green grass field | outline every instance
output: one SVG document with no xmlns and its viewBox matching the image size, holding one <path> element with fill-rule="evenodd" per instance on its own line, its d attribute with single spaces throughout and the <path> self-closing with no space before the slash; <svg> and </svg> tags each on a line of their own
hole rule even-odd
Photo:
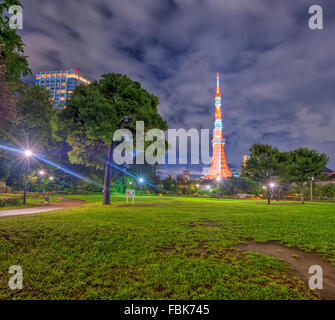
<svg viewBox="0 0 335 320">
<path fill-rule="evenodd" d="M 162 197 L 137 197 L 135 207 L 125 205 L 125 197 L 112 196 L 113 205 L 106 207 L 101 206 L 102 195 L 76 196 L 87 201 L 86 205 L 78 208 L 50 213 L 0 218 L 0 299 L 317 299 L 318 295 L 307 287 L 284 262 L 264 255 L 239 252 L 234 246 L 249 238 L 258 241 L 278 240 L 287 246 L 300 248 L 307 251 L 315 250 L 335 265 L 335 204 L 318 203 L 301 205 L 297 203 L 281 202 L 268 207 L 263 201 L 205 199 Z M 19 265 L 23 268 L 24 286 L 21 291 L 11 291 L 7 285 L 9 277 L 8 270 L 11 265 Z"/>
</svg>

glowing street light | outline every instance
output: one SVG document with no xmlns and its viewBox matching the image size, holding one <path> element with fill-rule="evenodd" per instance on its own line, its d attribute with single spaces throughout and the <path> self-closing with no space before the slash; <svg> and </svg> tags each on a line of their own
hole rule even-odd
<svg viewBox="0 0 335 320">
<path fill-rule="evenodd" d="M 209 189 L 211 188 L 208 184 L 207 189 L 207 190 L 211 190 Z"/>
<path fill-rule="evenodd" d="M 275 185 L 272 181 L 272 183 L 270 183 L 270 187 L 273 188 L 275 187 Z"/>
<path fill-rule="evenodd" d="M 25 150 L 24 153 L 26 157 L 28 157 L 32 156 L 32 151 L 28 149 L 29 150 Z"/>
<path fill-rule="evenodd" d="M 41 170 L 37 173 L 41 176 L 44 176 L 45 175 L 45 171 Z"/>
<path fill-rule="evenodd" d="M 51 176 L 48 178 L 52 181 L 55 179 L 53 178 L 55 177 Z"/>
</svg>

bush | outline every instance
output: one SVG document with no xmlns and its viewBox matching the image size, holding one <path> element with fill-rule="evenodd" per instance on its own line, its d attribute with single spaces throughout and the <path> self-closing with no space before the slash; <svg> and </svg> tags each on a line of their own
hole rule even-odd
<svg viewBox="0 0 335 320">
<path fill-rule="evenodd" d="M 20 198 L 16 197 L 14 198 L 0 198 L 0 207 L 9 206 L 15 206 L 20 204 L 21 200 Z"/>
</svg>

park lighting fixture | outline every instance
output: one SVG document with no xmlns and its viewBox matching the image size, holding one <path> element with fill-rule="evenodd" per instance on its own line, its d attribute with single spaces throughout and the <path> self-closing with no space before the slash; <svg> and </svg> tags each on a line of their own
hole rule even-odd
<svg viewBox="0 0 335 320">
<path fill-rule="evenodd" d="M 207 187 L 208 191 L 210 188 L 209 184 Z"/>
<path fill-rule="evenodd" d="M 54 181 L 54 177 L 52 175 L 49 179 L 52 181 L 53 179 Z"/>
<path fill-rule="evenodd" d="M 275 185 L 274 183 L 270 183 L 270 187 L 272 188 L 276 186 Z"/>
<path fill-rule="evenodd" d="M 41 170 L 37 173 L 39 173 L 39 175 L 43 176 L 45 173 L 43 170 Z"/>
<path fill-rule="evenodd" d="M 219 176 L 215 179 L 219 182 L 221 181 L 221 177 Z"/>
<path fill-rule="evenodd" d="M 24 153 L 26 157 L 28 157 L 32 156 L 32 151 L 30 150 L 25 150 Z"/>
<path fill-rule="evenodd" d="M 196 184 L 196 187 L 199 188 L 201 186 L 198 184 Z"/>
<path fill-rule="evenodd" d="M 145 180 L 142 178 L 140 178 L 139 181 L 141 183 Z"/>
</svg>

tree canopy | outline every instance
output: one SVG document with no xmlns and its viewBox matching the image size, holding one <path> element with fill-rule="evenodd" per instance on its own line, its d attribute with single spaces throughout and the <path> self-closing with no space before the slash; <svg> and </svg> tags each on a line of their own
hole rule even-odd
<svg viewBox="0 0 335 320">
<path fill-rule="evenodd" d="M 165 130 L 168 129 L 166 123 L 158 113 L 158 108 L 159 101 L 157 97 L 151 94 L 141 87 L 141 84 L 130 79 L 125 75 L 111 73 L 103 75 L 101 79 L 87 86 L 80 86 L 76 88 L 72 96 L 71 100 L 67 102 L 66 107 L 60 115 L 60 121 L 68 128 L 67 137 L 67 142 L 72 148 L 69 154 L 69 158 L 72 163 L 78 163 L 90 166 L 101 167 L 100 151 L 108 152 L 105 158 L 104 204 L 110 204 L 110 185 L 112 154 L 115 144 L 112 140 L 114 133 L 117 129 L 128 129 L 134 133 L 136 126 L 136 121 L 144 121 L 145 126 L 145 130 L 153 128 Z"/>
</svg>

